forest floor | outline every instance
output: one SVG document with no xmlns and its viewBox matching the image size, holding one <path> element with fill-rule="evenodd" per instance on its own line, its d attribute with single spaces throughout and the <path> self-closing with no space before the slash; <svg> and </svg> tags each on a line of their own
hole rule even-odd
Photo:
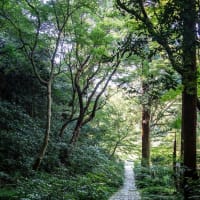
<svg viewBox="0 0 200 200">
<path fill-rule="evenodd" d="M 126 161 L 125 164 L 125 175 L 124 184 L 122 188 L 109 199 L 110 200 L 139 200 L 141 199 L 138 191 L 135 185 L 135 178 L 133 168 L 133 162 L 129 161 Z"/>
</svg>

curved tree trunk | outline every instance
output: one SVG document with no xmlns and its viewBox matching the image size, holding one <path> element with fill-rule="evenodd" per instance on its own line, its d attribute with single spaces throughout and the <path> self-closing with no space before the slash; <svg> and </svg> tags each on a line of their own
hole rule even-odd
<svg viewBox="0 0 200 200">
<path fill-rule="evenodd" d="M 59 137 L 63 137 L 65 129 L 66 129 L 68 122 L 65 122 L 62 126 L 59 133 Z"/>
<path fill-rule="evenodd" d="M 52 86 L 51 81 L 50 81 L 47 86 L 47 94 L 48 92 L 47 99 L 47 111 L 46 116 L 47 114 L 46 118 L 47 116 L 45 135 L 43 141 L 38 157 L 36 159 L 34 164 L 33 165 L 33 170 L 38 170 L 43 159 L 47 148 L 50 134 L 51 126 L 51 108 L 52 104 L 51 93 Z"/>
<path fill-rule="evenodd" d="M 78 120 L 73 132 L 72 135 L 70 142 L 71 145 L 74 145 L 77 141 L 80 134 L 80 130 L 82 125 L 82 121 L 80 121 Z"/>
<path fill-rule="evenodd" d="M 109 159 L 113 158 L 118 147 L 121 141 L 120 139 L 119 141 L 117 141 L 113 149 L 111 155 L 110 153 Z"/>
</svg>

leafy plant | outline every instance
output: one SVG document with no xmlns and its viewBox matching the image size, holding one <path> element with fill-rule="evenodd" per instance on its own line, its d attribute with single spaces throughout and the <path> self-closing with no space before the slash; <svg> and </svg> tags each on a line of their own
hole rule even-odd
<svg viewBox="0 0 200 200">
<path fill-rule="evenodd" d="M 137 187 L 140 189 L 142 196 L 143 199 L 148 200 L 152 199 L 155 200 L 165 199 L 168 200 L 168 199 L 173 200 L 179 199 L 181 200 L 182 198 L 181 194 L 176 191 L 173 180 L 173 172 L 171 168 L 170 167 L 162 166 L 163 165 L 157 166 L 151 166 L 151 168 L 146 168 L 142 167 L 138 164 L 135 165 L 136 182 Z"/>
<path fill-rule="evenodd" d="M 37 200 L 48 199 L 50 198 L 54 200 L 58 199 L 86 200 L 84 199 L 93 200 L 99 199 L 106 200 L 114 192 L 116 191 L 118 187 L 122 184 L 123 180 L 123 167 L 122 163 L 118 163 L 113 161 L 109 161 L 94 168 L 92 171 L 82 175 L 72 176 L 69 175 L 69 171 L 64 168 L 63 169 L 59 168 L 54 174 L 50 174 L 42 172 L 41 173 L 37 173 L 31 178 L 24 178 L 20 179 L 17 189 L 18 195 L 21 199 Z"/>
</svg>

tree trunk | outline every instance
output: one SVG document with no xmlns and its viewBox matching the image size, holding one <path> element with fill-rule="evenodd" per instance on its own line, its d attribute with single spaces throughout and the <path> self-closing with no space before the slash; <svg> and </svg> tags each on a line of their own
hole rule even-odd
<svg viewBox="0 0 200 200">
<path fill-rule="evenodd" d="M 197 80 L 196 57 L 196 11 L 195 0 L 184 0 L 183 5 L 183 14 L 182 12 L 183 18 L 183 72 L 184 72 L 182 77 L 183 91 L 182 98 L 183 96 L 182 111 L 182 125 L 183 147 L 183 163 L 186 168 L 184 175 L 185 178 L 194 178 L 196 171 L 196 118 L 197 96 Z"/>
<path fill-rule="evenodd" d="M 182 95 L 183 99 L 182 108 L 182 122 L 183 156 L 183 163 L 185 168 L 184 175 L 184 186 L 188 185 L 188 178 L 195 179 L 197 174 L 196 173 L 196 121 L 197 93 L 197 80 L 196 57 L 196 0 L 183 0 L 183 10 L 182 14 L 183 20 L 183 71 L 182 78 L 183 90 Z M 188 187 L 184 187 L 184 196 L 187 200 L 190 194 Z"/>
<path fill-rule="evenodd" d="M 174 183 L 176 187 L 177 191 L 178 190 L 180 189 L 179 184 L 180 186 L 179 180 L 178 178 L 180 177 L 178 173 L 179 169 L 178 171 L 177 161 L 176 163 L 177 155 L 177 142 L 176 131 L 174 136 L 173 151 L 173 169 L 174 179 Z"/>
<path fill-rule="evenodd" d="M 180 163 L 182 167 L 183 165 L 184 151 L 184 136 L 183 135 L 184 125 L 183 121 L 184 117 L 184 109 L 183 111 L 184 105 L 183 107 L 184 103 L 184 99 L 183 92 L 182 93 L 182 113 L 181 120 L 182 118 L 181 125 L 181 136 L 180 140 L 181 138 L 180 142 L 180 146 L 181 144 L 180 149 Z"/>
<path fill-rule="evenodd" d="M 119 145 L 121 141 L 120 139 L 119 141 L 117 141 L 113 149 L 111 155 L 110 153 L 109 159 L 113 158 L 117 149 L 117 148 Z"/>
<path fill-rule="evenodd" d="M 52 104 L 51 93 L 52 86 L 51 81 L 49 81 L 47 87 L 47 109 L 46 118 L 47 116 L 45 135 L 43 141 L 38 157 L 37 157 L 33 166 L 33 170 L 38 170 L 43 159 L 47 148 L 50 134 L 51 126 L 51 108 Z"/>
<path fill-rule="evenodd" d="M 148 107 L 147 109 L 147 107 L 143 105 L 142 110 L 142 162 L 142 166 L 147 167 L 149 167 L 150 163 L 150 128 L 149 124 L 150 116 L 150 111 Z"/>
<path fill-rule="evenodd" d="M 177 142 L 176 141 L 176 131 L 175 133 L 174 139 L 173 150 L 173 171 L 175 175 L 176 173 L 176 153 L 177 149 L 176 146 Z"/>
<path fill-rule="evenodd" d="M 194 94 L 188 94 L 188 93 L 185 88 L 183 92 L 184 104 L 182 105 L 183 107 L 183 113 L 184 118 L 182 119 L 183 127 L 182 125 L 183 131 L 182 129 L 183 143 L 183 164 L 186 170 L 185 171 L 184 176 L 185 178 L 189 177 L 190 178 L 194 178 L 196 175 L 196 95 Z"/>
<path fill-rule="evenodd" d="M 65 129 L 66 129 L 68 122 L 66 123 L 64 123 L 61 128 L 59 135 L 59 137 L 63 137 Z"/>
<path fill-rule="evenodd" d="M 70 144 L 73 145 L 77 142 L 80 132 L 81 127 L 82 125 L 82 121 L 80 121 L 78 120 L 75 128 L 72 134 L 71 141 L 70 139 Z"/>
<path fill-rule="evenodd" d="M 186 186 L 188 185 L 188 178 L 190 178 L 194 180 L 197 176 L 196 167 L 196 95 L 194 94 L 188 94 L 186 87 L 183 92 L 184 104 L 182 105 L 184 114 L 183 113 L 184 118 L 182 119 L 183 127 L 182 133 L 183 137 L 183 157 L 184 175 L 183 180 L 184 196 L 186 200 L 190 196 L 190 192 Z"/>
</svg>

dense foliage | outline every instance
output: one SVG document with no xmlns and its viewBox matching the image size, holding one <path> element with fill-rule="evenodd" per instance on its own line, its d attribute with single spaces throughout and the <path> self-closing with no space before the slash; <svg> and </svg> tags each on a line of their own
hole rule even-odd
<svg viewBox="0 0 200 200">
<path fill-rule="evenodd" d="M 1 116 L 5 121 L 1 122 L 2 131 L 1 132 L 1 160 L 2 160 L 0 177 L 1 181 L 1 186 L 0 199 L 47 199 L 71 199 L 107 199 L 122 184 L 123 176 L 123 167 L 122 163 L 115 160 L 109 160 L 109 155 L 102 148 L 97 145 L 99 143 L 95 139 L 91 140 L 87 140 L 87 132 L 94 136 L 96 130 L 91 127 L 87 127 L 83 132 L 86 136 L 72 151 L 70 154 L 70 161 L 67 167 L 62 164 L 64 150 L 68 148 L 67 144 L 59 141 L 56 135 L 51 139 L 48 149 L 48 151 L 41 166 L 41 172 L 36 172 L 31 170 L 34 157 L 37 152 L 37 147 L 41 140 L 40 136 L 44 130 L 40 127 L 42 123 L 38 118 L 33 120 L 21 107 L 7 102 L 1 102 Z"/>
<path fill-rule="evenodd" d="M 200 161 L 199 118 L 200 102 L 198 98 L 199 92 L 199 39 L 199 34 L 196 29 L 199 29 L 199 6 L 196 0 L 173 1 L 169 0 L 156 0 L 152 1 L 132 0 L 101 1 L 97 0 L 24 0 L 20 1 L 12 0 L 1 0 L 0 5 L 0 199 L 43 200 L 47 199 L 86 200 L 107 200 L 123 183 L 124 171 L 123 160 L 135 160 L 136 183 L 143 199 L 200 199 L 199 166 Z"/>
</svg>

